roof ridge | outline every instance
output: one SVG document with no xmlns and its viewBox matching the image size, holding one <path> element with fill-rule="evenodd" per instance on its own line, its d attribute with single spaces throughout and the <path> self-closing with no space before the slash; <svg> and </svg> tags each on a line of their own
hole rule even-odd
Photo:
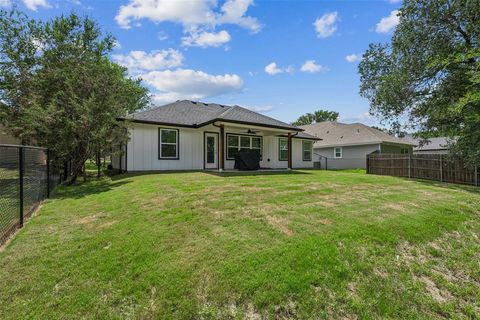
<svg viewBox="0 0 480 320">
<path fill-rule="evenodd" d="M 228 109 L 224 111 L 219 115 L 216 117 L 218 118 L 222 118 L 237 106 L 225 106 L 225 104 L 223 107 Z"/>
</svg>

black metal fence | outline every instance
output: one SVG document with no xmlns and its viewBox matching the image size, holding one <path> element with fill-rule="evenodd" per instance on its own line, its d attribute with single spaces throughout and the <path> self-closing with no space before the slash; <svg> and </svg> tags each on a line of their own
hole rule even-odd
<svg viewBox="0 0 480 320">
<path fill-rule="evenodd" d="M 47 149 L 43 148 L 27 146 L 7 145 L 0 145 L 0 245 L 2 245 L 15 230 L 22 227 L 25 219 L 31 216 L 42 200 L 49 197 L 52 191 L 64 178 L 64 173 L 53 165 L 51 158 Z"/>
</svg>

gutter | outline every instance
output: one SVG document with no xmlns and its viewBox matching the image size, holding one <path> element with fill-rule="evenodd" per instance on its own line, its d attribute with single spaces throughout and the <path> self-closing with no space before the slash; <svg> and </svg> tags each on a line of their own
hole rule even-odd
<svg viewBox="0 0 480 320">
<path fill-rule="evenodd" d="M 129 119 L 122 117 L 120 117 L 115 120 L 120 121 L 129 121 L 137 123 L 149 124 L 156 125 L 164 125 L 178 127 L 196 128 L 200 128 L 218 121 L 229 123 L 234 123 L 238 124 L 251 125 L 262 127 L 272 128 L 285 130 L 289 130 L 303 133 L 304 129 L 298 128 L 287 127 L 257 123 L 232 120 L 227 120 L 219 118 L 216 118 L 203 123 L 190 125 L 184 124 L 172 123 L 152 121 L 144 120 L 133 119 Z"/>
</svg>

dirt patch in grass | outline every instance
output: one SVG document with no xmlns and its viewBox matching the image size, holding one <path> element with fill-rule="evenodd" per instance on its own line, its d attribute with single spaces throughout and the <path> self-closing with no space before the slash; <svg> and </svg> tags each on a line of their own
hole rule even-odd
<svg viewBox="0 0 480 320">
<path fill-rule="evenodd" d="M 419 276 L 421 277 L 416 277 L 416 280 L 421 281 L 425 286 L 425 288 L 431 297 L 436 301 L 440 303 L 444 303 L 451 299 L 453 297 L 452 296 L 448 290 L 444 289 L 440 289 L 435 282 L 428 277 L 426 276 Z"/>
<path fill-rule="evenodd" d="M 78 220 L 77 223 L 78 224 L 86 226 L 88 228 L 98 227 L 99 228 L 108 228 L 118 222 L 116 220 L 108 221 L 98 224 L 101 220 L 107 217 L 107 215 L 103 213 L 99 213 L 94 215 L 88 216 L 86 216 Z"/>
<path fill-rule="evenodd" d="M 282 217 L 274 216 L 267 216 L 267 220 L 270 225 L 276 229 L 289 237 L 294 235 L 294 233 L 288 226 L 289 222 L 288 219 Z"/>
<path fill-rule="evenodd" d="M 387 210 L 394 210 L 398 211 L 405 212 L 409 209 L 402 204 L 400 203 L 388 203 L 384 205 L 383 208 Z"/>
<path fill-rule="evenodd" d="M 117 223 L 117 221 L 113 220 L 114 221 L 109 221 L 104 223 L 100 225 L 99 224 L 99 228 L 108 228 Z"/>
</svg>

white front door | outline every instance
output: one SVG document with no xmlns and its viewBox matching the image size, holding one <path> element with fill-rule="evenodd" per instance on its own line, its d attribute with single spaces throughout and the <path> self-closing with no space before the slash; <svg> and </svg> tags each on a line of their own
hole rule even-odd
<svg viewBox="0 0 480 320">
<path fill-rule="evenodd" d="M 218 167 L 218 134 L 216 133 L 205 133 L 204 149 L 205 158 L 204 156 L 205 165 L 205 169 L 217 169 Z"/>
</svg>

